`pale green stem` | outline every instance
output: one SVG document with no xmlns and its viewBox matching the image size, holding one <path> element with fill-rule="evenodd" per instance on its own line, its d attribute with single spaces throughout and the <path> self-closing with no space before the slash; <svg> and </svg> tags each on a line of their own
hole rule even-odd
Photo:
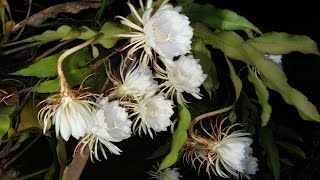
<svg viewBox="0 0 320 180">
<path fill-rule="evenodd" d="M 21 180 L 28 179 L 43 173 L 49 170 L 49 168 L 47 168 L 42 170 L 29 174 L 17 179 L 17 180 Z"/>
<path fill-rule="evenodd" d="M 67 83 L 65 75 L 63 71 L 63 62 L 68 56 L 81 49 L 89 45 L 97 39 L 97 36 L 96 36 L 93 38 L 89 39 L 89 40 L 66 51 L 59 57 L 57 64 L 58 75 L 60 79 L 60 92 L 63 93 L 67 93 L 67 95 L 71 93 L 69 93 L 70 89 L 68 83 Z"/>
<path fill-rule="evenodd" d="M 218 110 L 206 113 L 198 116 L 192 121 L 190 126 L 189 127 L 188 131 L 191 138 L 202 144 L 206 144 L 207 140 L 206 139 L 196 135 L 194 132 L 194 125 L 198 122 L 206 118 L 207 118 L 218 115 L 228 111 L 232 109 L 233 105 L 226 107 Z"/>
</svg>

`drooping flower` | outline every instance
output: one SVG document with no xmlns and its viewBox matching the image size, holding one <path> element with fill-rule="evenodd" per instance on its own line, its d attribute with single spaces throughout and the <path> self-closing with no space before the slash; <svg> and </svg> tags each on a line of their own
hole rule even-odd
<svg viewBox="0 0 320 180">
<path fill-rule="evenodd" d="M 197 99 L 201 99 L 199 86 L 203 83 L 207 76 L 207 75 L 203 74 L 202 68 L 200 64 L 198 64 L 196 59 L 191 55 L 187 56 L 181 56 L 178 60 L 174 61 L 166 67 L 166 72 L 159 67 L 157 68 L 157 72 L 156 77 L 157 77 L 166 81 L 158 86 L 160 88 L 164 88 L 160 91 L 166 91 L 165 96 L 173 98 L 175 95 L 179 104 L 185 104 L 186 101 L 182 93 L 184 92 L 188 93 L 192 95 Z"/>
<path fill-rule="evenodd" d="M 130 117 L 135 116 L 133 127 L 134 132 L 138 131 L 138 134 L 141 135 L 142 130 L 145 134 L 149 134 L 153 139 L 153 134 L 151 130 L 151 129 L 157 132 L 163 131 L 167 131 L 167 127 L 171 125 L 173 123 L 170 119 L 170 117 L 174 114 L 173 107 L 173 101 L 167 99 L 166 100 L 164 96 L 160 95 L 151 96 L 154 94 L 149 94 L 140 101 L 136 103 L 124 104 L 134 112 L 130 115 Z"/>
<path fill-rule="evenodd" d="M 125 109 L 119 106 L 119 101 L 115 101 L 109 102 L 107 98 L 101 98 L 97 100 L 98 106 L 92 119 L 92 120 L 88 122 L 87 134 L 79 143 L 76 150 L 80 149 L 80 153 L 82 153 L 87 144 L 90 150 L 90 156 L 92 161 L 94 156 L 99 161 L 99 155 L 98 149 L 100 149 L 105 159 L 107 159 L 107 155 L 103 146 L 105 146 L 111 153 L 119 155 L 122 151 L 115 145 L 110 142 L 119 142 L 130 137 L 132 133 L 131 130 L 131 126 L 132 122 L 128 118 L 128 114 Z"/>
<path fill-rule="evenodd" d="M 79 96 L 63 95 L 58 94 L 51 96 L 46 99 L 41 103 L 48 103 L 40 110 L 38 114 L 38 118 L 39 122 L 43 122 L 44 126 L 43 131 L 45 133 L 49 119 L 52 118 L 52 122 L 55 126 L 56 135 L 58 136 L 60 134 L 65 141 L 69 141 L 70 135 L 77 139 L 84 136 L 86 132 L 87 128 L 87 122 L 92 118 L 92 114 L 93 110 L 92 105 L 95 104 L 89 97 L 91 94 L 85 93 Z"/>
<path fill-rule="evenodd" d="M 124 59 L 121 63 L 120 68 L 120 77 L 121 79 L 119 80 L 115 77 L 111 77 L 113 76 L 109 75 L 110 78 L 113 83 L 114 87 L 112 91 L 109 95 L 111 97 L 116 97 L 120 99 L 120 100 L 125 99 L 139 99 L 150 91 L 156 89 L 158 84 L 153 78 L 153 74 L 149 66 L 139 66 L 138 63 L 132 64 L 127 71 L 125 69 L 126 65 Z"/>
<path fill-rule="evenodd" d="M 149 179 L 166 180 L 178 180 L 182 177 L 178 171 L 178 168 L 167 168 L 163 170 L 159 170 L 157 169 L 159 168 L 154 166 L 155 171 L 148 171 L 148 175 L 151 177 Z"/>
<path fill-rule="evenodd" d="M 238 125 L 237 123 L 233 125 L 222 129 L 223 120 L 220 125 L 216 124 L 211 126 L 213 131 L 210 134 L 208 131 L 204 130 L 208 138 L 199 136 L 195 138 L 190 139 L 186 144 L 184 150 L 184 158 L 186 162 L 190 164 L 194 167 L 196 167 L 196 162 L 200 163 L 199 172 L 201 167 L 201 166 L 205 166 L 206 171 L 210 177 L 210 172 L 212 172 L 216 175 L 220 176 L 224 178 L 229 178 L 230 174 L 236 177 L 245 177 L 249 179 L 251 174 L 255 174 L 258 168 L 257 158 L 252 156 L 252 149 L 250 146 L 253 140 L 247 136 L 251 135 L 241 130 L 231 131 L 232 128 Z"/>
<path fill-rule="evenodd" d="M 142 1 L 139 1 L 143 12 L 142 18 L 130 2 L 128 5 L 132 14 L 135 18 L 138 23 L 136 24 L 129 20 L 121 16 L 116 16 L 121 19 L 121 23 L 133 29 L 133 31 L 125 34 L 121 34 L 115 35 L 119 37 L 130 38 L 131 42 L 127 47 L 131 47 L 128 53 L 130 57 L 133 53 L 142 48 L 148 57 L 153 57 L 152 49 L 161 56 L 166 58 L 171 59 L 176 56 L 183 55 L 190 52 L 191 48 L 191 39 L 193 35 L 193 30 L 189 24 L 191 23 L 186 16 L 179 13 L 181 9 L 180 7 L 173 8 L 172 5 L 167 4 L 167 0 L 162 3 L 158 9 L 154 9 L 151 7 L 152 3 L 152 0 L 148 0 L 145 10 Z M 141 57 L 145 57 L 143 54 Z"/>
</svg>

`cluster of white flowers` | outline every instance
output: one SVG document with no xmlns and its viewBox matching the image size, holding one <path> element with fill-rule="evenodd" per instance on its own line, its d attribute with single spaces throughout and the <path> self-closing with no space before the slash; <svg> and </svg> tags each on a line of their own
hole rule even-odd
<svg viewBox="0 0 320 180">
<path fill-rule="evenodd" d="M 129 118 L 133 117 L 133 123 L 132 128 L 134 132 L 149 134 L 153 139 L 153 132 L 167 131 L 167 128 L 173 123 L 170 119 L 174 113 L 173 109 L 174 105 L 174 96 L 179 104 L 186 104 L 187 102 L 182 93 L 188 93 L 201 100 L 200 87 L 206 78 L 197 59 L 190 55 L 191 45 L 191 40 L 193 36 L 193 30 L 188 19 L 185 15 L 180 14 L 181 8 L 172 6 L 166 1 L 162 2 L 159 7 L 152 7 L 152 0 L 148 0 L 145 7 L 141 0 L 140 2 L 142 12 L 141 16 L 139 13 L 129 1 L 128 5 L 135 20 L 130 20 L 121 16 L 117 16 L 121 21 L 121 23 L 129 27 L 131 31 L 127 33 L 114 35 L 123 38 L 130 38 L 130 43 L 124 49 L 129 49 L 120 66 L 120 71 L 118 75 L 109 73 L 109 77 L 113 83 L 114 87 L 109 93 L 109 97 L 113 98 L 120 99 L 120 104 L 128 110 L 129 114 Z M 178 61 L 173 59 L 178 57 Z"/>
<path fill-rule="evenodd" d="M 186 101 L 182 94 L 184 92 L 188 93 L 201 100 L 199 85 L 202 84 L 206 77 L 196 59 L 191 55 L 187 55 L 191 49 L 191 39 L 193 35 L 193 30 L 187 17 L 179 13 L 181 8 L 174 7 L 165 1 L 157 8 L 152 8 L 152 0 L 148 0 L 145 8 L 141 0 L 139 1 L 142 9 L 142 16 L 129 2 L 128 4 L 133 16 L 138 23 L 136 24 L 123 17 L 119 16 L 121 23 L 130 27 L 131 31 L 125 34 L 119 34 L 114 36 L 130 39 L 130 44 L 125 47 L 125 49 L 130 48 L 121 63 L 119 73 L 115 74 L 108 72 L 108 76 L 113 84 L 113 88 L 108 90 L 108 96 L 112 101 L 108 103 L 108 98 L 95 95 L 92 97 L 87 93 L 80 95 L 68 90 L 67 85 L 59 94 L 44 101 L 48 105 L 43 107 L 39 113 L 39 120 L 44 122 L 44 133 L 49 119 L 55 124 L 56 136 L 61 135 L 64 140 L 68 141 L 71 136 L 77 139 L 82 138 L 79 143 L 76 149 L 82 152 L 87 145 L 91 152 L 91 158 L 94 156 L 99 161 L 98 148 L 106 159 L 106 154 L 103 145 L 112 153 L 116 154 L 120 154 L 121 150 L 110 142 L 119 142 L 131 136 L 131 129 L 141 135 L 140 133 L 149 134 L 152 139 L 154 132 L 167 131 L 168 127 L 172 124 L 171 117 L 174 113 L 174 101 L 173 97 L 175 96 L 179 104 L 185 104 Z M 159 58 L 162 63 L 157 64 Z M 180 59 L 174 61 L 176 57 Z"/>
<path fill-rule="evenodd" d="M 132 121 L 128 120 L 128 114 L 125 109 L 119 105 L 119 101 L 108 102 L 108 98 L 100 96 L 98 97 L 96 102 L 93 101 L 90 94 L 85 93 L 77 97 L 73 94 L 59 96 L 60 94 L 47 98 L 44 102 L 48 103 L 39 112 L 38 119 L 44 123 L 44 134 L 47 128 L 48 120 L 52 117 L 52 122 L 55 126 L 56 135 L 60 135 L 66 142 L 72 136 L 77 139 L 82 138 L 77 147 L 76 150 L 80 149 L 82 153 L 87 144 L 90 150 L 91 160 L 93 154 L 99 161 L 98 150 L 99 148 L 102 152 L 103 156 L 107 158 L 106 154 L 102 145 L 101 144 L 105 145 L 110 152 L 114 154 L 120 154 L 121 150 L 110 142 L 119 142 L 130 137 L 132 133 L 131 128 Z"/>
<path fill-rule="evenodd" d="M 39 120 L 44 122 L 44 133 L 50 118 L 55 126 L 56 136 L 61 135 L 66 142 L 71 136 L 77 139 L 82 138 L 75 150 L 83 152 L 85 147 L 89 147 L 91 160 L 95 157 L 99 161 L 99 149 L 106 159 L 105 147 L 112 153 L 119 155 L 122 151 L 111 142 L 119 142 L 130 137 L 133 132 L 149 134 L 152 139 L 155 132 L 166 131 L 172 124 L 171 117 L 174 113 L 174 102 L 185 106 L 188 102 L 184 96 L 185 92 L 198 99 L 202 98 L 199 88 L 207 76 L 203 72 L 202 68 L 198 62 L 190 53 L 193 30 L 188 19 L 185 15 L 180 14 L 181 7 L 174 7 L 165 1 L 158 7 L 152 8 L 152 0 L 147 0 L 146 8 L 140 0 L 142 15 L 129 2 L 128 5 L 136 21 L 131 21 L 121 16 L 116 16 L 121 19 L 121 23 L 129 27 L 131 31 L 127 33 L 114 35 L 123 38 L 130 38 L 130 43 L 123 49 L 128 49 L 127 54 L 120 64 L 119 73 L 107 73 L 114 87 L 108 90 L 108 97 L 93 95 L 86 93 L 82 94 L 69 92 L 56 95 L 45 100 L 46 105 L 41 109 L 38 115 Z M 228 135 L 229 129 L 224 132 L 220 128 L 220 135 L 206 147 L 200 146 L 193 142 L 192 146 L 202 147 L 190 155 L 201 163 L 207 162 L 214 173 L 224 177 L 228 177 L 224 170 L 233 175 L 244 174 L 254 174 L 257 169 L 257 159 L 252 156 L 251 139 L 247 137 L 247 133 L 237 131 Z M 174 169 L 167 169 L 156 174 L 157 179 L 169 179 L 176 180 L 182 176 Z M 225 170 L 219 167 L 221 163 Z"/>
</svg>

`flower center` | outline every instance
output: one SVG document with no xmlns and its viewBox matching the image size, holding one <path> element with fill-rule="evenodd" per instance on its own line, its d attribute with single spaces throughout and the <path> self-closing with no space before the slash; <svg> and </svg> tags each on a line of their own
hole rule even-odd
<svg viewBox="0 0 320 180">
<path fill-rule="evenodd" d="M 175 81 L 179 83 L 179 82 L 183 82 L 186 81 L 187 78 L 184 73 L 183 74 L 180 70 L 176 70 L 173 74 L 173 79 L 174 77 Z"/>
<path fill-rule="evenodd" d="M 153 28 L 155 39 L 156 42 L 160 42 L 169 41 L 170 39 L 169 34 L 166 33 L 162 31 L 160 27 L 158 26 L 160 25 L 154 25 Z"/>
<path fill-rule="evenodd" d="M 115 127 L 115 124 L 114 123 L 111 123 L 107 124 L 107 126 L 110 130 L 111 129 Z"/>
<path fill-rule="evenodd" d="M 149 104 L 146 105 L 146 111 L 148 116 L 152 118 L 155 118 L 157 115 L 157 109 L 154 105 L 149 103 Z"/>
</svg>

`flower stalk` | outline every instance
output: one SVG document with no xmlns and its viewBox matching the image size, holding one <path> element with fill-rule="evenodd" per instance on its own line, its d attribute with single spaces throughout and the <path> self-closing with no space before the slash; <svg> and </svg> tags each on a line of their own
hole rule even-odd
<svg viewBox="0 0 320 180">
<path fill-rule="evenodd" d="M 70 55 L 79 50 L 89 45 L 95 41 L 98 37 L 99 36 L 95 36 L 87 41 L 72 48 L 66 51 L 59 57 L 57 65 L 58 75 L 60 79 L 60 92 L 64 95 L 71 95 L 70 88 L 67 82 L 63 69 L 63 63 L 66 58 Z"/>
</svg>

